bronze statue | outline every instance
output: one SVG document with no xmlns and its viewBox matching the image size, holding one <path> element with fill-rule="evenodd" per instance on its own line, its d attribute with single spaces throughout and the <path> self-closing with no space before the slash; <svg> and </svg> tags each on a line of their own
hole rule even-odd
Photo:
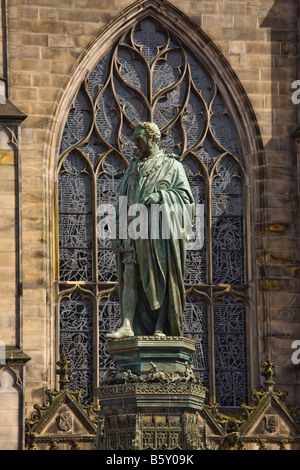
<svg viewBox="0 0 300 470">
<path fill-rule="evenodd" d="M 144 207 L 144 231 L 147 236 L 129 236 L 129 228 L 126 236 L 121 236 L 123 215 L 119 197 L 117 209 L 117 237 L 112 242 L 114 252 L 116 256 L 122 319 L 122 325 L 116 332 L 107 334 L 107 338 L 122 338 L 136 335 L 173 336 L 182 336 L 182 320 L 185 303 L 184 275 L 185 269 L 187 236 L 191 230 L 195 207 L 193 196 L 179 155 L 165 153 L 159 149 L 160 131 L 155 124 L 147 122 L 138 124 L 134 134 L 136 145 L 139 153 L 126 170 L 118 189 L 119 193 L 126 201 L 126 210 L 137 205 L 140 212 Z M 136 223 L 128 210 L 128 222 Z"/>
</svg>

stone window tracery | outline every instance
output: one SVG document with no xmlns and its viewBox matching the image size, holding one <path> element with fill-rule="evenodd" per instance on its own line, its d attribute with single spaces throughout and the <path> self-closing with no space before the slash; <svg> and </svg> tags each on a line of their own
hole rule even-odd
<svg viewBox="0 0 300 470">
<path fill-rule="evenodd" d="M 105 350 L 105 334 L 118 326 L 120 321 L 118 292 L 115 261 L 100 204 L 116 204 L 118 183 L 135 152 L 133 130 L 139 121 L 154 121 L 162 132 L 161 146 L 167 152 L 180 154 L 197 204 L 204 205 L 204 242 L 202 248 L 187 250 L 186 280 L 187 300 L 184 322 L 185 335 L 195 340 L 197 349 L 194 359 L 194 368 L 219 404 L 226 406 L 236 406 L 247 400 L 247 374 L 246 315 L 247 281 L 245 276 L 244 171 L 243 162 L 232 118 L 217 82 L 207 71 L 203 62 L 193 54 L 179 37 L 161 26 L 155 19 L 148 17 L 130 27 L 101 58 L 86 77 L 72 103 L 62 136 L 58 169 L 59 191 L 59 286 L 60 308 L 60 346 L 73 365 L 72 385 L 76 388 L 84 388 L 86 401 L 91 401 L 96 387 L 104 373 L 114 365 Z"/>
</svg>

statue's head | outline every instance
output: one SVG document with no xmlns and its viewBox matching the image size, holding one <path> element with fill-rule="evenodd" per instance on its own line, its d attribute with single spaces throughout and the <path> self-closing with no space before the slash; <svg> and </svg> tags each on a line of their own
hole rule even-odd
<svg viewBox="0 0 300 470">
<path fill-rule="evenodd" d="M 134 137 L 138 149 L 141 153 L 150 152 L 155 148 L 157 148 L 159 142 L 161 137 L 160 131 L 157 125 L 153 123 L 147 122 L 142 122 L 137 125 L 134 133 Z"/>
</svg>

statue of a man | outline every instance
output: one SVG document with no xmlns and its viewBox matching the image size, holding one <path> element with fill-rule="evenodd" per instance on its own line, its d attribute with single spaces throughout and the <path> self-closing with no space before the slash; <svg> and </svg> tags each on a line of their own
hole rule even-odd
<svg viewBox="0 0 300 470">
<path fill-rule="evenodd" d="M 145 122 L 138 125 L 134 134 L 138 155 L 131 163 L 125 172 L 118 189 L 119 193 L 126 201 L 126 210 L 137 204 L 144 205 L 146 212 L 146 236 L 137 237 L 120 237 L 120 225 L 122 217 L 119 201 L 117 208 L 118 235 L 112 243 L 116 257 L 122 319 L 121 327 L 115 332 L 107 334 L 107 338 L 122 338 L 136 335 L 173 336 L 182 336 L 183 311 L 185 306 L 185 295 L 184 280 L 187 237 L 191 229 L 195 206 L 192 194 L 180 157 L 174 154 L 168 155 L 159 149 L 160 131 L 156 124 Z M 154 204 L 158 208 L 163 211 L 154 210 Z M 133 220 L 128 216 L 128 222 Z"/>
</svg>

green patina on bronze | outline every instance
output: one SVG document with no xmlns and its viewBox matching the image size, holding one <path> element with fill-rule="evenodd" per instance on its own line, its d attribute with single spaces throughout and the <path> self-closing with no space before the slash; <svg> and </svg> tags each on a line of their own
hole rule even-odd
<svg viewBox="0 0 300 470">
<path fill-rule="evenodd" d="M 117 332 L 108 334 L 108 338 L 119 338 L 136 335 L 175 336 L 182 336 L 182 318 L 185 305 L 184 275 L 185 269 L 187 236 L 190 230 L 194 213 L 195 205 L 190 186 L 180 159 L 176 154 L 167 155 L 159 148 L 160 132 L 157 126 L 151 123 L 140 123 L 136 128 L 134 136 L 139 153 L 127 169 L 118 188 L 119 195 L 127 198 L 128 208 L 134 204 L 142 204 L 147 207 L 148 215 L 148 238 L 139 238 L 135 240 L 131 238 L 121 239 L 119 232 L 122 225 L 120 203 L 117 208 L 117 222 L 118 231 L 116 240 L 112 240 L 113 247 L 116 257 L 118 278 L 120 290 L 120 302 L 123 324 Z M 159 204 L 171 209 L 175 207 L 179 208 L 178 214 L 174 213 L 173 220 L 170 225 L 170 238 L 163 238 L 163 226 L 154 227 L 159 235 L 156 239 L 151 237 L 153 226 L 151 204 Z M 178 237 L 177 222 L 181 228 L 181 237 Z"/>
</svg>

